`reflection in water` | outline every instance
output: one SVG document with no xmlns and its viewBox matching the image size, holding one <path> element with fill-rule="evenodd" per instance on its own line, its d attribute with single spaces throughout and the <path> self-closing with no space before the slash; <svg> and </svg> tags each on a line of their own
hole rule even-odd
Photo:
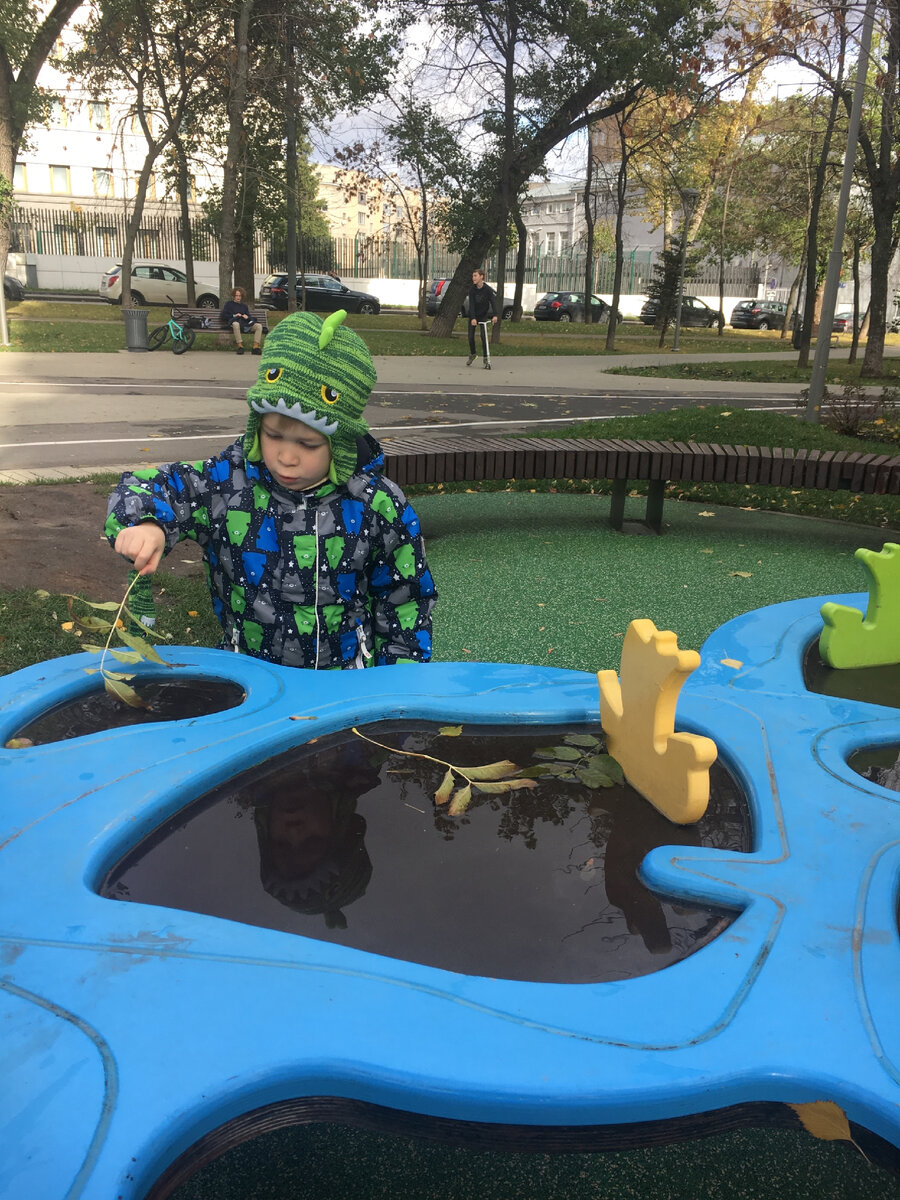
<svg viewBox="0 0 900 1200">
<path fill-rule="evenodd" d="M 895 743 L 874 747 L 866 747 L 855 752 L 848 760 L 848 765 L 864 777 L 890 790 L 900 792 L 900 747 Z"/>
<path fill-rule="evenodd" d="M 804 683 L 808 690 L 824 695 L 892 707 L 900 708 L 900 664 L 871 667 L 834 669 L 821 659 L 817 639 L 807 647 L 803 662 Z"/>
<path fill-rule="evenodd" d="M 655 971 L 694 952 L 728 926 L 736 914 L 658 895 L 643 885 L 638 870 L 646 852 L 660 845 L 750 850 L 749 811 L 731 776 L 718 763 L 713 767 L 710 809 L 701 822 L 689 827 L 672 825 L 628 786 L 590 787 L 575 777 L 542 776 L 533 790 L 496 794 L 477 792 L 467 813 L 453 819 L 432 800 L 446 769 L 442 763 L 379 749 L 345 731 L 269 759 L 193 803 L 135 847 L 109 874 L 99 890 L 106 896 L 198 911 L 469 974 L 558 982 L 618 980 Z M 384 723 L 363 732 L 393 746 L 469 767 L 508 758 L 521 767 L 535 766 L 535 752 L 568 731 L 548 728 L 468 726 L 458 738 L 441 737 L 436 726 Z"/>
<path fill-rule="evenodd" d="M 342 909 L 362 897 L 373 871 L 364 843 L 365 819 L 355 810 L 358 798 L 379 785 L 379 772 L 365 761 L 362 750 L 351 746 L 342 753 L 334 748 L 304 761 L 298 769 L 280 768 L 247 789 L 246 801 L 252 804 L 259 848 L 260 878 L 265 891 L 296 913 L 324 914 L 327 928 L 346 929 L 347 921 Z"/>
<path fill-rule="evenodd" d="M 230 709 L 242 703 L 246 695 L 241 687 L 231 682 L 179 675 L 177 679 L 157 679 L 138 683 L 134 688 L 148 707 L 134 708 L 112 696 L 101 686 L 42 713 L 16 733 L 15 737 L 27 738 L 35 745 L 46 744 L 122 727 L 182 719 L 191 719 Z"/>
</svg>

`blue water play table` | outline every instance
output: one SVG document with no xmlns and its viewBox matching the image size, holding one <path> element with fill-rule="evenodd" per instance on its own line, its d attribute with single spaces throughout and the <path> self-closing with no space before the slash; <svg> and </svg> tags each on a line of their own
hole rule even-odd
<svg viewBox="0 0 900 1200">
<path fill-rule="evenodd" d="M 404 717 L 471 723 L 577 724 L 599 720 L 596 680 L 592 673 L 500 664 L 438 664 L 316 674 L 273 667 L 243 656 L 180 647 L 163 652 L 197 672 L 236 682 L 247 694 L 237 708 L 202 718 L 131 727 L 33 748 L 0 751 L 0 925 L 2 1044 L 0 1199 L 142 1198 L 188 1149 L 231 1121 L 285 1102 L 323 1096 L 481 1126 L 588 1127 L 671 1120 L 756 1101 L 835 1101 L 855 1123 L 900 1146 L 897 883 L 900 870 L 900 796 L 857 775 L 845 762 L 857 747 L 900 744 L 900 710 L 806 693 L 801 672 L 803 650 L 819 632 L 822 597 L 776 605 L 731 621 L 710 637 L 678 703 L 678 727 L 710 736 L 749 797 L 756 838 L 750 854 L 688 848 L 654 850 L 644 861 L 642 875 L 660 893 L 741 910 L 726 932 L 696 954 L 657 973 L 619 983 L 549 984 L 470 976 L 196 913 L 102 898 L 97 881 L 141 837 L 210 788 L 290 746 L 352 724 Z M 37 714 L 92 686 L 79 655 L 34 666 L 0 680 L 0 745 Z M 831 597 L 864 608 L 865 596 Z"/>
</svg>

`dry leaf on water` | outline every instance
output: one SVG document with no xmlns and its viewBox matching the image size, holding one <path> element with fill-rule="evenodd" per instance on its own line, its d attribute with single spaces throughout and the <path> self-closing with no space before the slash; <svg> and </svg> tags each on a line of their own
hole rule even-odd
<svg viewBox="0 0 900 1200">
<path fill-rule="evenodd" d="M 806 1131 L 818 1139 L 829 1141 L 848 1141 L 869 1161 L 863 1150 L 853 1139 L 848 1120 L 843 1110 L 833 1101 L 816 1101 L 788 1105 L 797 1115 Z"/>
</svg>

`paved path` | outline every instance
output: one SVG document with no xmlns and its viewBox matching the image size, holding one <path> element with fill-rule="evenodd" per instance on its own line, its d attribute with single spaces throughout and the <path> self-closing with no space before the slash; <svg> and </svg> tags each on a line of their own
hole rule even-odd
<svg viewBox="0 0 900 1200">
<path fill-rule="evenodd" d="M 230 436 L 244 424 L 246 390 L 255 378 L 257 360 L 252 356 L 198 353 L 180 356 L 122 351 L 118 353 L 0 353 L 0 446 L 0 482 L 15 483 L 66 478 L 99 470 L 122 470 L 140 448 L 153 439 L 177 444 L 158 448 L 161 459 L 208 454 L 208 441 Z M 468 430 L 524 428 L 528 423 L 564 426 L 572 421 L 655 410 L 691 403 L 731 403 L 789 410 L 802 386 L 668 379 L 609 374 L 611 368 L 718 360 L 738 362 L 760 358 L 758 354 L 679 354 L 669 353 L 614 356 L 515 356 L 495 358 L 492 371 L 466 367 L 464 355 L 376 357 L 378 381 L 369 410 L 370 422 L 381 436 L 450 425 Z M 788 350 L 765 355 L 776 361 L 794 361 L 795 352 Z M 848 350 L 836 350 L 833 357 L 846 357 Z"/>
</svg>

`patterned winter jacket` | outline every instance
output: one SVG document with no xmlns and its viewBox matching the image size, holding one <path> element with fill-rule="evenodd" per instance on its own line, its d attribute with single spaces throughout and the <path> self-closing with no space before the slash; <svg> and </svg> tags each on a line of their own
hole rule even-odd
<svg viewBox="0 0 900 1200">
<path fill-rule="evenodd" d="M 203 549 L 213 606 L 224 632 L 222 646 L 289 666 L 337 669 L 429 660 L 431 652 L 431 614 L 437 595 L 426 561 L 418 518 L 398 487 L 380 474 L 383 458 L 378 442 L 368 436 L 359 439 L 360 465 L 345 485 L 326 483 L 308 492 L 290 492 L 274 482 L 264 464 L 246 461 L 240 439 L 214 458 L 125 473 L 110 498 L 105 531 L 112 545 L 121 528 L 152 518 L 164 529 L 167 554 L 182 538 L 194 539 Z"/>
</svg>

